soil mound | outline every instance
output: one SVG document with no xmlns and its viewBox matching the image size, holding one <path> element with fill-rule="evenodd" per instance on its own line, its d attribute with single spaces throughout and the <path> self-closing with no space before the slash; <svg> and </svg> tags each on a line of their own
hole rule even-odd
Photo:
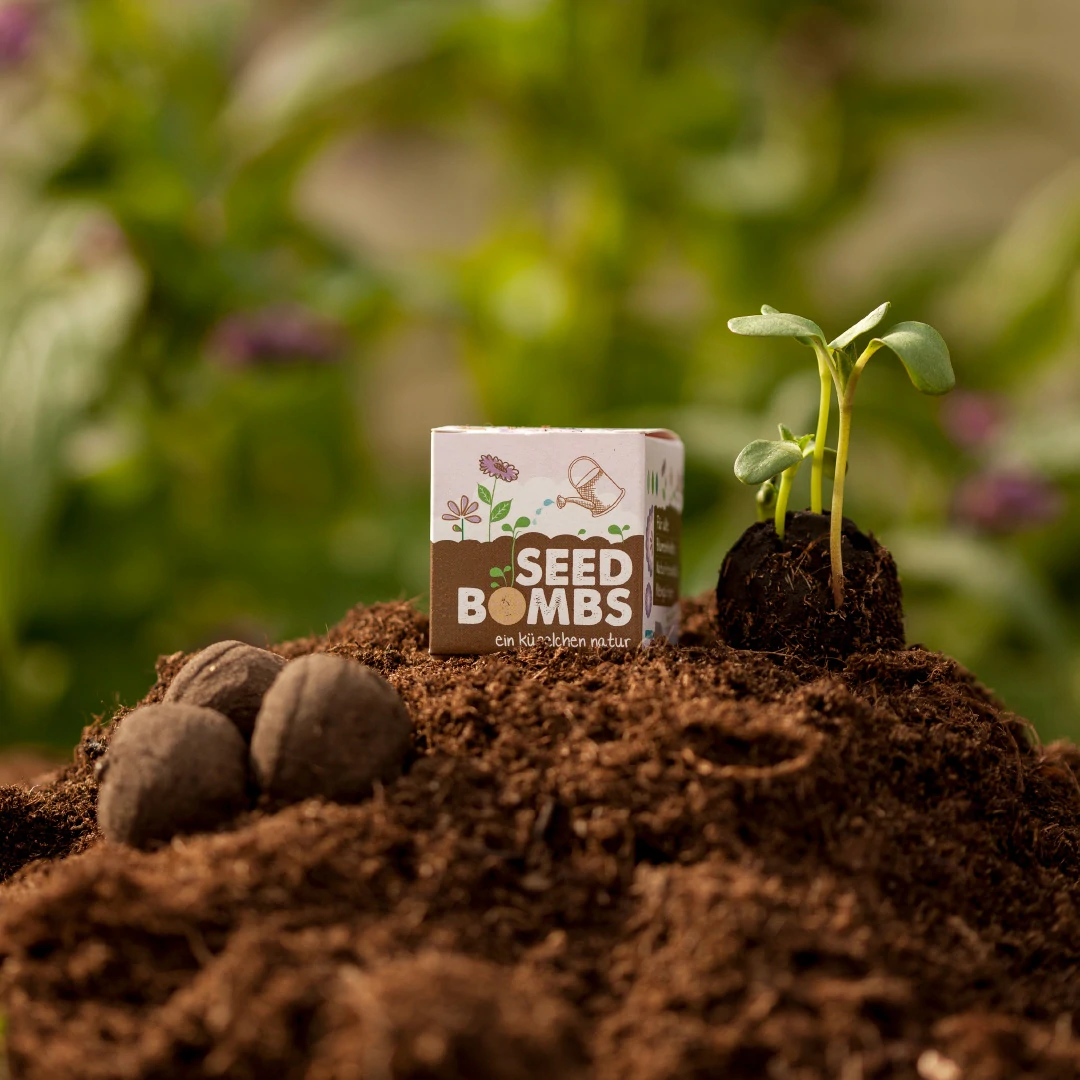
<svg viewBox="0 0 1080 1080">
<path fill-rule="evenodd" d="M 1002 1079 L 1080 1076 L 1080 1043 L 1072 1020 L 1080 1006 L 1080 753 L 1065 744 L 1041 748 L 1026 727 L 953 661 L 920 648 L 857 654 L 832 671 L 796 658 L 737 651 L 715 641 L 706 603 L 687 604 L 685 645 L 625 653 L 544 648 L 486 657 L 431 658 L 425 651 L 426 619 L 404 603 L 356 609 L 326 636 L 280 646 L 283 656 L 331 650 L 374 667 L 402 693 L 416 724 L 408 772 L 358 806 L 309 801 L 275 812 L 259 808 L 217 834 L 186 837 L 147 853 L 98 840 L 94 824 L 93 759 L 111 726 L 89 730 L 71 768 L 42 789 L 0 788 L 0 994 L 14 1078 L 303 1078 L 307 1080 L 671 1080 L 696 1077 Z M 166 657 L 147 702 L 158 701 L 185 658 Z"/>
</svg>

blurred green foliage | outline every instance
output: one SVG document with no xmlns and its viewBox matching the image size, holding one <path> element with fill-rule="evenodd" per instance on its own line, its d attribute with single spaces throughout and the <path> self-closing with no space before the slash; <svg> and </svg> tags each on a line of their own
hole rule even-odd
<svg viewBox="0 0 1080 1080">
<path fill-rule="evenodd" d="M 427 570 L 427 428 L 437 423 L 669 424 L 688 444 L 685 573 L 689 590 L 709 588 L 726 549 L 755 513 L 730 467 L 740 445 L 771 433 L 774 414 L 805 430 L 816 409 L 815 373 L 784 344 L 733 340 L 725 321 L 767 302 L 839 328 L 861 312 L 867 299 L 823 292 L 806 254 L 854 211 L 902 137 L 910 138 L 980 105 L 974 88 L 883 75 L 859 56 L 881 13 L 872 1 L 736 0 L 359 0 L 300 4 L 265 0 L 82 0 L 33 6 L 30 45 L 0 73 L 0 741 L 69 744 L 90 716 L 146 690 L 155 656 L 230 635 L 260 641 L 322 630 L 355 601 L 424 596 Z M 964 451 L 890 364 L 866 377 L 848 511 L 894 549 L 905 577 L 911 637 L 959 656 L 1047 734 L 1080 733 L 1080 526 L 1074 496 L 1080 459 L 1076 341 L 1080 176 L 1068 174 L 1038 193 L 991 253 L 961 251 L 931 267 L 896 265 L 891 294 L 896 318 L 929 318 L 951 341 L 960 386 L 1002 394 L 1004 417 L 990 444 Z M 958 522 L 950 510 L 964 477 L 998 465 L 1048 478 L 1065 501 L 1057 523 L 1016 533 L 1009 521 Z"/>
</svg>

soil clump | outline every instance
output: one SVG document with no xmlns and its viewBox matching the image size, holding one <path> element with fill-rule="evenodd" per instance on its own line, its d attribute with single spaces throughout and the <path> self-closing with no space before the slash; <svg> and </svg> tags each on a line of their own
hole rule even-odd
<svg viewBox="0 0 1080 1080">
<path fill-rule="evenodd" d="M 800 511 L 787 514 L 784 540 L 779 539 L 772 521 L 752 525 L 741 535 L 724 560 L 716 592 L 720 638 L 732 647 L 781 654 L 798 654 L 817 661 L 841 660 L 856 652 L 902 649 L 905 643 L 901 590 L 896 566 L 891 554 L 870 535 L 862 533 L 848 517 L 842 520 L 842 550 L 846 587 L 844 607 L 837 612 L 831 586 L 829 515 Z"/>
<path fill-rule="evenodd" d="M 422 1080 L 670 1080 L 705 1076 L 1017 1080 L 1080 1075 L 1080 782 L 1080 752 L 1065 743 L 1041 747 L 1028 728 L 955 662 L 919 647 L 859 652 L 825 667 L 803 656 L 740 651 L 716 640 L 712 603 L 686 603 L 683 644 L 628 652 L 541 647 L 480 657 L 433 658 L 426 653 L 426 619 L 406 603 L 355 609 L 325 636 L 276 647 L 286 657 L 329 651 L 370 665 L 399 691 L 414 722 L 409 770 L 358 806 L 310 800 L 276 811 L 258 807 L 217 833 L 185 837 L 148 853 L 106 843 L 95 834 L 93 759 L 126 715 L 88 730 L 71 767 L 42 788 L 0 787 L 0 1014 L 6 1014 L 12 1075 L 19 1080 L 248 1077 Z M 146 703 L 159 701 L 185 657 L 165 657 Z"/>
</svg>

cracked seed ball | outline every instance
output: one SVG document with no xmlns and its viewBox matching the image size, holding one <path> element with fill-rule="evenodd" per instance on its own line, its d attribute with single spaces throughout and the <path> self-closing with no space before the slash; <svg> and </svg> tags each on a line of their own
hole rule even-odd
<svg viewBox="0 0 1080 1080">
<path fill-rule="evenodd" d="M 98 827 L 107 839 L 142 848 L 155 841 L 167 841 L 176 834 L 213 830 L 249 807 L 247 744 L 234 724 L 219 712 L 186 703 L 173 702 L 146 706 L 128 715 L 119 726 L 106 754 L 99 764 Z"/>
<path fill-rule="evenodd" d="M 257 784 L 275 802 L 293 802 L 316 796 L 339 802 L 357 801 L 369 796 L 375 781 L 387 782 L 399 776 L 410 744 L 411 721 L 399 695 L 377 672 L 350 659 L 319 653 L 290 661 L 264 697 L 251 742 L 252 765 Z"/>
<path fill-rule="evenodd" d="M 163 697 L 166 702 L 183 702 L 213 709 L 231 719 L 246 739 L 250 740 L 255 721 L 264 695 L 285 665 L 285 659 L 271 652 L 237 641 L 222 641 L 205 648 L 190 659 L 176 675 Z"/>
</svg>

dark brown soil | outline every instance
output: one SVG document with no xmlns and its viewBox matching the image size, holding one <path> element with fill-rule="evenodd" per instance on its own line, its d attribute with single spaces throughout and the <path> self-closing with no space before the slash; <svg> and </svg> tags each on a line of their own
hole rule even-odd
<svg viewBox="0 0 1080 1080">
<path fill-rule="evenodd" d="M 777 654 L 797 654 L 815 661 L 839 660 L 858 652 L 901 649 L 905 642 L 901 591 L 896 566 L 889 552 L 845 517 L 842 526 L 842 554 L 846 585 L 844 605 L 838 612 L 832 592 L 828 513 L 795 512 L 787 514 L 784 540 L 779 540 L 772 521 L 749 526 L 726 556 L 717 585 L 718 625 L 721 639 L 735 648 L 759 650 Z"/>
<path fill-rule="evenodd" d="M 146 854 L 96 840 L 89 739 L 64 775 L 36 793 L 0 788 L 4 885 L 0 886 L 0 1012 L 6 1013 L 14 1078 L 253 1078 L 463 1080 L 640 1080 L 725 1078 L 995 1080 L 1080 1076 L 1080 1047 L 1073 1021 L 1080 1004 L 1080 753 L 1065 744 L 1041 748 L 1026 727 L 950 659 L 919 648 L 854 655 L 835 670 L 717 644 L 706 604 L 688 603 L 684 646 L 589 654 L 550 648 L 478 658 L 432 658 L 424 651 L 426 620 L 405 604 L 356 609 L 325 637 L 280 647 L 286 656 L 327 649 L 372 665 L 400 691 L 415 719 L 414 760 L 408 774 L 355 807 L 308 801 L 275 813 L 253 812 L 222 833 L 185 838 Z M 184 657 L 168 657 L 148 701 L 158 700 Z"/>
</svg>

